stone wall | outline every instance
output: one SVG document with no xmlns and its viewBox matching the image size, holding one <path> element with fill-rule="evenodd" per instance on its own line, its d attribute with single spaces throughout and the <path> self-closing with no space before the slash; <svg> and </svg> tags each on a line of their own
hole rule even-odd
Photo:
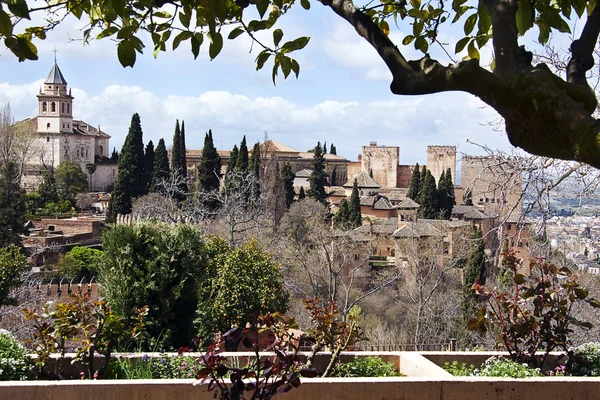
<svg viewBox="0 0 600 400">
<path fill-rule="evenodd" d="M 372 174 L 373 179 L 383 187 L 396 187 L 399 161 L 399 146 L 378 146 L 376 142 L 371 142 L 369 146 L 363 146 L 362 150 L 361 169 Z"/>
</svg>

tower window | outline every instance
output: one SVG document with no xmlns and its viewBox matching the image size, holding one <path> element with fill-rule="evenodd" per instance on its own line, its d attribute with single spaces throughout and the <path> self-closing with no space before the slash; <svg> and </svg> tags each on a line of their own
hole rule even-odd
<svg viewBox="0 0 600 400">
<path fill-rule="evenodd" d="M 50 129 L 50 123 L 47 123 L 47 129 Z"/>
<path fill-rule="evenodd" d="M 42 104 L 42 110 L 43 112 L 47 112 L 47 104 L 48 103 L 44 102 Z"/>
<path fill-rule="evenodd" d="M 50 142 L 50 139 L 48 135 L 47 140 L 47 142 Z"/>
<path fill-rule="evenodd" d="M 52 102 L 51 105 L 51 112 L 56 112 L 56 106 L 55 102 Z"/>
<path fill-rule="evenodd" d="M 65 113 L 65 103 L 63 103 L 65 102 L 61 103 L 62 113 Z"/>
<path fill-rule="evenodd" d="M 70 103 L 67 103 L 67 113 L 68 113 L 72 112 L 70 110 Z"/>
</svg>

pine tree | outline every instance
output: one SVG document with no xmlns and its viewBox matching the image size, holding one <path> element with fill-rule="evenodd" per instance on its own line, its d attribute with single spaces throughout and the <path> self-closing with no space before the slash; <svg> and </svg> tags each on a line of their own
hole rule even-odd
<svg viewBox="0 0 600 400">
<path fill-rule="evenodd" d="M 326 181 L 325 176 L 325 163 L 320 141 L 314 149 L 312 162 L 313 170 L 309 179 L 310 186 L 308 195 L 318 201 L 324 204 L 327 204 L 327 195 L 325 189 L 325 185 Z"/>
<path fill-rule="evenodd" d="M 118 214 L 127 214 L 131 213 L 132 203 L 132 199 L 141 195 L 143 182 L 143 144 L 141 140 L 142 134 L 139 115 L 137 113 L 132 116 L 130 128 L 119 157 L 118 166 L 118 175 L 112 195 L 112 199 L 114 202 L 114 208 L 115 216 Z"/>
<path fill-rule="evenodd" d="M 355 228 L 362 226 L 362 218 L 361 211 L 360 198 L 358 188 L 357 180 L 355 177 L 353 184 L 353 186 L 348 206 L 348 216 L 350 227 Z"/>
<path fill-rule="evenodd" d="M 431 219 L 435 219 L 438 217 L 437 212 L 438 209 L 437 204 L 437 191 L 435 179 L 429 170 L 426 170 L 425 178 L 421 187 L 421 191 L 418 202 L 420 205 L 419 213 L 421 218 Z"/>
<path fill-rule="evenodd" d="M 294 185 L 295 173 L 293 173 L 291 164 L 289 162 L 285 162 L 283 168 L 283 172 L 282 170 L 284 188 L 285 198 L 285 204 L 288 209 L 293 202 L 295 197 Z"/>
<path fill-rule="evenodd" d="M 176 173 L 183 174 L 183 169 L 181 163 L 182 159 L 181 150 L 181 132 L 179 122 L 177 119 L 173 139 L 171 157 L 171 172 Z"/>
<path fill-rule="evenodd" d="M 147 194 L 150 190 L 151 183 L 153 178 L 155 153 L 154 145 L 151 139 L 146 146 L 144 160 L 145 187 L 144 194 Z"/>
<path fill-rule="evenodd" d="M 248 170 L 249 159 L 248 152 L 245 134 L 240 145 L 235 168 L 236 171 L 246 173 Z"/>
<path fill-rule="evenodd" d="M 110 159 L 113 161 L 117 162 L 118 160 L 118 152 L 116 151 L 116 147 L 113 147 L 113 149 Z"/>
<path fill-rule="evenodd" d="M 472 289 L 473 284 L 477 282 L 483 285 L 486 279 L 486 274 L 485 247 L 481 230 L 475 227 L 473 227 L 471 238 L 471 249 L 469 253 L 465 267 L 464 275 L 463 296 L 463 309 L 465 317 L 468 318 L 472 316 L 477 298 L 477 296 Z"/>
<path fill-rule="evenodd" d="M 19 172 L 17 165 L 13 162 L 9 161 L 0 168 L 0 247 L 4 248 L 12 244 L 19 246 L 21 245 L 21 240 L 19 234 L 24 231 L 25 215 L 26 206 L 25 205 L 25 198 L 20 187 Z"/>
<path fill-rule="evenodd" d="M 342 198 L 337 212 L 335 215 L 335 226 L 339 229 L 345 230 L 350 228 L 350 212 L 349 207 L 350 207 L 346 198 Z"/>
<path fill-rule="evenodd" d="M 337 155 L 337 151 L 336 148 L 333 143 L 332 143 L 330 147 L 330 149 L 329 153 L 333 155 Z"/>
<path fill-rule="evenodd" d="M 412 174 L 411 179 L 408 190 L 407 197 L 417 202 L 418 195 L 420 190 L 421 178 L 419 167 L 419 164 L 417 163 L 414 168 Z"/>
<path fill-rule="evenodd" d="M 306 195 L 303 187 L 301 187 L 299 192 L 298 199 L 299 201 L 303 199 L 305 199 Z"/>
<path fill-rule="evenodd" d="M 169 178 L 170 172 L 169 166 L 168 153 L 165 144 L 164 139 L 161 138 L 159 141 L 155 151 L 154 160 L 152 171 L 152 178 L 150 184 L 150 192 L 156 192 L 160 189 L 158 183 L 164 180 Z"/>
<path fill-rule="evenodd" d="M 217 190 L 220 184 L 219 177 L 221 169 L 221 160 L 216 148 L 215 148 L 211 129 L 205 136 L 204 145 L 202 152 L 202 156 L 198 165 L 197 166 L 198 188 L 200 190 L 206 191 Z"/>
</svg>

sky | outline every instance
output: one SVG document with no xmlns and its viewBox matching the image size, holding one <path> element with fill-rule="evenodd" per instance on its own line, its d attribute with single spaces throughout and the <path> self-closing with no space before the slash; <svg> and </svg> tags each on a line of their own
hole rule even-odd
<svg viewBox="0 0 600 400">
<path fill-rule="evenodd" d="M 75 97 L 73 108 L 74 118 L 98 127 L 112 136 L 110 146 L 120 150 L 127 133 L 132 114 L 138 112 L 141 118 L 145 142 L 163 137 L 167 145 L 171 144 L 176 119 L 185 120 L 187 149 L 201 149 L 205 133 L 211 128 L 217 149 L 231 149 L 245 134 L 250 145 L 267 137 L 302 151 L 312 148 L 319 141 L 335 144 L 338 154 L 355 161 L 362 147 L 375 140 L 379 145 L 400 146 L 400 164 L 425 163 L 427 145 L 456 145 L 459 152 L 473 155 L 482 154 L 482 149 L 469 141 L 510 152 L 511 147 L 505 134 L 497 129 L 499 117 L 495 111 L 471 95 L 456 92 L 422 96 L 396 96 L 389 91 L 391 75 L 373 49 L 355 33 L 351 26 L 316 1 L 310 11 L 298 8 L 277 23 L 285 32 L 284 41 L 310 35 L 311 39 L 305 50 L 293 53 L 301 68 L 299 79 L 278 77 L 276 86 L 272 84 L 269 64 L 261 71 L 255 71 L 254 60 L 258 51 L 250 52 L 251 42 L 244 35 L 233 41 L 227 40 L 221 54 L 213 62 L 208 59 L 207 46 L 202 47 L 200 56 L 194 60 L 188 43 L 184 43 L 174 52 L 160 53 L 156 60 L 152 54 L 152 46 L 148 45 L 133 68 L 123 68 L 118 61 L 115 42 L 105 39 L 85 45 L 80 41 L 82 23 L 74 18 L 68 18 L 50 33 L 45 41 L 36 41 L 40 60 L 21 63 L 0 44 L 0 105 L 9 102 L 15 121 L 34 116 L 37 111 L 37 93 L 53 64 L 55 48 L 58 64 Z M 441 39 L 454 45 L 462 32 L 450 29 Z M 409 26 L 401 26 L 390 36 L 399 45 Z M 431 56 L 445 63 L 451 62 L 440 50 L 434 48 Z M 421 57 L 413 48 L 402 48 L 405 55 L 412 59 Z M 272 32 L 264 32 L 261 37 L 268 41 Z"/>
</svg>

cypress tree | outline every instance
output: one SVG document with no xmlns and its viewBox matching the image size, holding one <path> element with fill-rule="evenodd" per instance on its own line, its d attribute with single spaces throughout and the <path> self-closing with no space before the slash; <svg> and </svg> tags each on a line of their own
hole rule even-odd
<svg viewBox="0 0 600 400">
<path fill-rule="evenodd" d="M 298 199 L 299 200 L 301 200 L 305 198 L 306 197 L 305 192 L 303 187 L 301 187 L 299 192 Z"/>
<path fill-rule="evenodd" d="M 141 195 L 141 190 L 143 183 L 143 170 L 141 167 L 143 164 L 143 143 L 141 143 L 142 134 L 139 114 L 135 113 L 132 117 L 130 128 L 119 157 L 118 166 L 118 174 L 114 189 L 111 198 L 114 202 L 114 217 L 118 214 L 127 214 L 131 213 L 132 203 L 132 198 Z"/>
<path fill-rule="evenodd" d="M 12 244 L 19 246 L 21 245 L 21 240 L 19 234 L 24 231 L 25 215 L 26 208 L 24 195 L 20 187 L 19 171 L 17 166 L 14 162 L 9 161 L 0 168 L 0 247 L 6 247 Z"/>
<path fill-rule="evenodd" d="M 282 170 L 284 188 L 285 198 L 285 204 L 288 209 L 293 202 L 295 197 L 294 185 L 295 173 L 293 173 L 291 165 L 289 162 L 285 162 L 283 168 L 283 172 Z"/>
<path fill-rule="evenodd" d="M 418 196 L 420 189 L 421 177 L 419 168 L 419 164 L 417 163 L 414 168 L 412 174 L 411 179 L 408 190 L 407 197 L 415 201 L 417 201 Z"/>
<path fill-rule="evenodd" d="M 310 186 L 308 195 L 318 201 L 324 204 L 327 204 L 327 195 L 325 191 L 325 163 L 321 145 L 318 143 L 313 152 L 313 160 L 312 162 L 313 170 L 309 179 Z"/>
<path fill-rule="evenodd" d="M 327 154 L 327 147 L 326 140 L 323 145 L 323 154 Z"/>
<path fill-rule="evenodd" d="M 446 180 L 448 197 L 447 198 L 447 204 L 449 209 L 449 213 L 447 219 L 450 219 L 452 210 L 454 206 L 455 204 L 456 206 L 456 201 L 454 189 L 454 185 L 452 176 L 452 172 L 450 168 L 448 168 L 446 172 Z"/>
<path fill-rule="evenodd" d="M 113 150 L 110 158 L 111 160 L 116 162 L 117 160 L 118 162 L 118 154 L 116 150 L 116 147 L 113 147 Z"/>
<path fill-rule="evenodd" d="M 239 150 L 235 167 L 236 171 L 246 173 L 248 170 L 249 159 L 248 152 L 245 135 L 244 134 Z"/>
<path fill-rule="evenodd" d="M 437 191 L 435 179 L 429 170 L 427 170 L 421 187 L 421 191 L 418 202 L 420 205 L 419 213 L 421 218 L 432 219 L 437 218 Z"/>
<path fill-rule="evenodd" d="M 145 187 L 144 194 L 146 194 L 150 191 L 150 187 L 152 182 L 154 170 L 155 151 L 153 142 L 150 140 L 146 146 L 144 160 Z"/>
<path fill-rule="evenodd" d="M 228 190 L 232 188 L 233 184 L 231 181 L 231 174 L 236 171 L 236 166 L 239 153 L 237 145 L 234 146 L 229 155 L 229 158 L 224 179 L 224 185 L 223 190 Z"/>
<path fill-rule="evenodd" d="M 333 143 L 332 143 L 330 147 L 330 149 L 329 153 L 333 155 L 337 155 L 337 151 L 336 148 Z"/>
<path fill-rule="evenodd" d="M 335 216 L 335 226 L 339 229 L 346 230 L 351 226 L 350 219 L 350 211 L 348 202 L 346 198 L 342 198 L 340 202 L 339 208 Z"/>
<path fill-rule="evenodd" d="M 359 193 L 357 184 L 357 180 L 355 177 L 353 184 L 353 186 L 348 207 L 348 220 L 350 227 L 355 228 L 362 226 L 362 219 L 360 201 Z"/>
<path fill-rule="evenodd" d="M 179 190 L 183 193 L 187 193 L 188 189 L 187 180 L 188 182 L 187 165 L 186 145 L 185 138 L 185 124 L 183 120 L 181 125 L 180 146 L 180 159 L 179 163 L 181 167 L 181 172 L 183 175 L 184 179 L 180 185 Z"/>
<path fill-rule="evenodd" d="M 338 167 L 334 167 L 332 171 L 331 178 L 331 184 L 332 186 L 336 186 L 337 180 L 337 173 L 336 168 Z"/>
<path fill-rule="evenodd" d="M 171 157 L 171 171 L 174 173 L 178 173 L 182 175 L 183 171 L 181 163 L 182 159 L 181 150 L 182 149 L 181 144 L 181 132 L 179 122 L 177 119 L 173 139 Z"/>
<path fill-rule="evenodd" d="M 453 207 L 455 203 L 454 187 L 453 186 L 451 174 L 451 170 L 448 168 L 446 172 L 441 175 L 439 180 L 438 187 L 438 204 L 439 212 L 444 219 L 450 219 Z"/>
<path fill-rule="evenodd" d="M 198 185 L 198 189 L 205 191 L 218 190 L 220 183 L 219 176 L 221 169 L 221 161 L 216 148 L 215 148 L 211 129 L 205 136 L 204 145 L 202 152 L 202 156 L 197 167 Z"/>
<path fill-rule="evenodd" d="M 472 291 L 472 285 L 478 281 L 481 285 L 485 284 L 486 276 L 485 248 L 483 238 L 482 231 L 474 226 L 471 237 L 472 242 L 470 251 L 467 260 L 464 273 L 463 298 L 463 309 L 466 317 L 469 318 L 472 314 L 477 299 L 477 295 Z"/>
<path fill-rule="evenodd" d="M 162 137 L 159 141 L 155 151 L 153 166 L 153 172 L 151 181 L 150 186 L 150 192 L 157 192 L 159 189 L 158 183 L 163 180 L 168 179 L 170 174 L 168 155 L 164 140 Z"/>
<path fill-rule="evenodd" d="M 260 197 L 261 190 L 260 183 L 260 148 L 259 143 L 255 143 L 254 148 L 253 146 L 252 156 L 249 163 L 249 172 L 253 174 L 256 179 L 253 185 L 252 192 L 252 196 L 254 201 L 258 201 Z"/>
</svg>

